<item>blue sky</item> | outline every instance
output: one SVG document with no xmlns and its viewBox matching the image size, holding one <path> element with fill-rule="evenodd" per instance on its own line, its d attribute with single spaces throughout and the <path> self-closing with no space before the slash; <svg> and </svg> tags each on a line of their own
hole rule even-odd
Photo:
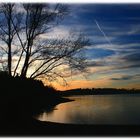
<svg viewBox="0 0 140 140">
<path fill-rule="evenodd" d="M 90 72 L 87 76 L 87 79 L 82 78 L 80 74 L 73 77 L 69 82 L 70 84 L 69 88 L 87 88 L 98 87 L 129 88 L 140 88 L 140 4 L 67 4 L 70 10 L 70 14 L 56 27 L 54 29 L 50 34 L 50 36 L 56 34 L 60 37 L 67 36 L 69 31 L 82 32 L 90 39 L 91 45 L 86 47 L 86 55 L 89 62 L 88 68 Z M 105 38 L 103 34 L 97 26 L 95 20 L 97 21 L 100 27 L 106 35 L 107 39 Z"/>
<path fill-rule="evenodd" d="M 62 38 L 66 37 L 67 38 L 72 31 L 76 34 L 82 32 L 90 41 L 90 45 L 85 47 L 84 53 L 87 58 L 88 64 L 88 73 L 82 73 L 73 72 L 71 76 L 66 79 L 68 81 L 69 87 L 64 88 L 57 83 L 53 83 L 58 89 L 62 89 L 81 88 L 99 88 L 97 87 L 103 88 L 107 87 L 112 88 L 140 88 L 140 3 L 138 4 L 97 4 L 93 3 L 89 4 L 82 4 L 79 3 L 75 4 L 66 4 L 69 9 L 69 13 L 58 25 L 51 29 L 45 34 L 40 37 L 47 39 Z M 19 5 L 19 11 L 21 10 Z"/>
</svg>

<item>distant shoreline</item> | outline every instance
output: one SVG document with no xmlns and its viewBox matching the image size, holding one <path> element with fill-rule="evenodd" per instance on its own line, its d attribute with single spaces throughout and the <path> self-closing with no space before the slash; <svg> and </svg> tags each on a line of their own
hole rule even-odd
<svg viewBox="0 0 140 140">
<path fill-rule="evenodd" d="M 65 96 L 80 95 L 111 95 L 124 94 L 122 95 L 126 94 L 124 95 L 131 94 L 140 94 L 140 89 L 128 89 L 130 90 L 126 89 L 120 89 L 108 88 L 104 88 L 102 89 L 76 89 L 64 91 L 59 91 L 59 93 L 61 96 Z"/>
</svg>

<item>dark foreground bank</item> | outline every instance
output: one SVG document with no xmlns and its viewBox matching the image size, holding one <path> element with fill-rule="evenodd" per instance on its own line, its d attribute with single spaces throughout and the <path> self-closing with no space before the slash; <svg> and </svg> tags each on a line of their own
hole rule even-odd
<svg viewBox="0 0 140 140">
<path fill-rule="evenodd" d="M 25 123 L 24 126 L 21 122 L 21 125 L 13 124 L 13 125 L 1 130 L 0 131 L 0 136 L 4 136 L 9 137 L 13 136 L 14 137 L 37 137 L 92 137 L 99 136 L 97 137 L 111 136 L 115 137 L 124 136 L 140 136 L 140 126 L 133 126 L 127 125 L 129 126 L 122 125 L 124 126 L 118 125 L 84 125 L 68 124 L 64 124 L 48 122 L 42 122 L 35 120 L 31 120 L 33 121 L 28 122 L 28 124 Z"/>
</svg>

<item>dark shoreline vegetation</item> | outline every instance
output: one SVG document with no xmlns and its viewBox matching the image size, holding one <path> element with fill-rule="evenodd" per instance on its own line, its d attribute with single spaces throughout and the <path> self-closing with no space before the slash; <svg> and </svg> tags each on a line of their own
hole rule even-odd
<svg viewBox="0 0 140 140">
<path fill-rule="evenodd" d="M 9 133 L 13 128 L 19 130 L 19 124 L 21 128 L 30 125 L 33 119 L 33 116 L 44 111 L 48 111 L 46 112 L 52 111 L 54 106 L 60 103 L 71 101 L 71 100 L 64 98 L 61 97 L 54 88 L 48 86 L 44 86 L 44 84 L 39 80 L 34 80 L 30 78 L 26 78 L 20 77 L 19 76 L 13 77 L 8 75 L 7 72 L 0 72 L 0 90 L 1 88 L 0 95 L 0 135 L 4 133 Z"/>
<path fill-rule="evenodd" d="M 92 94 L 89 91 L 94 91 L 95 96 L 99 90 L 101 94 L 102 93 L 106 94 L 106 90 L 94 89 L 95 90 L 85 89 L 80 89 L 65 91 L 58 91 L 51 87 L 46 86 L 45 87 L 41 81 L 28 78 L 24 78 L 16 76 L 16 77 L 9 76 L 6 72 L 1 72 L 0 75 L 1 92 L 0 93 L 0 136 L 121 136 L 128 135 L 132 136 L 139 135 L 140 126 L 129 126 L 107 125 L 85 125 L 69 124 L 65 124 L 50 122 L 42 122 L 37 120 L 33 117 L 39 113 L 46 111 L 52 111 L 55 105 L 65 102 L 72 101 L 64 97 L 63 98 L 64 94 L 71 95 L 75 95 L 79 92 L 82 92 L 77 95 L 87 94 L 88 95 Z M 140 93 L 139 90 L 133 90 L 133 94 L 135 91 Z M 110 89 L 110 93 L 116 89 Z M 121 90 L 115 90 L 118 91 L 123 91 Z"/>
</svg>

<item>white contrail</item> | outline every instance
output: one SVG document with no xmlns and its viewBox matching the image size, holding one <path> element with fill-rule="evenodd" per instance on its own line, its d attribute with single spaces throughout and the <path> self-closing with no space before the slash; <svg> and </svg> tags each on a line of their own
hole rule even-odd
<svg viewBox="0 0 140 140">
<path fill-rule="evenodd" d="M 98 28 L 101 32 L 110 45 L 112 45 L 111 41 L 109 39 L 105 33 L 101 28 L 99 24 L 96 19 L 94 20 Z"/>
</svg>

